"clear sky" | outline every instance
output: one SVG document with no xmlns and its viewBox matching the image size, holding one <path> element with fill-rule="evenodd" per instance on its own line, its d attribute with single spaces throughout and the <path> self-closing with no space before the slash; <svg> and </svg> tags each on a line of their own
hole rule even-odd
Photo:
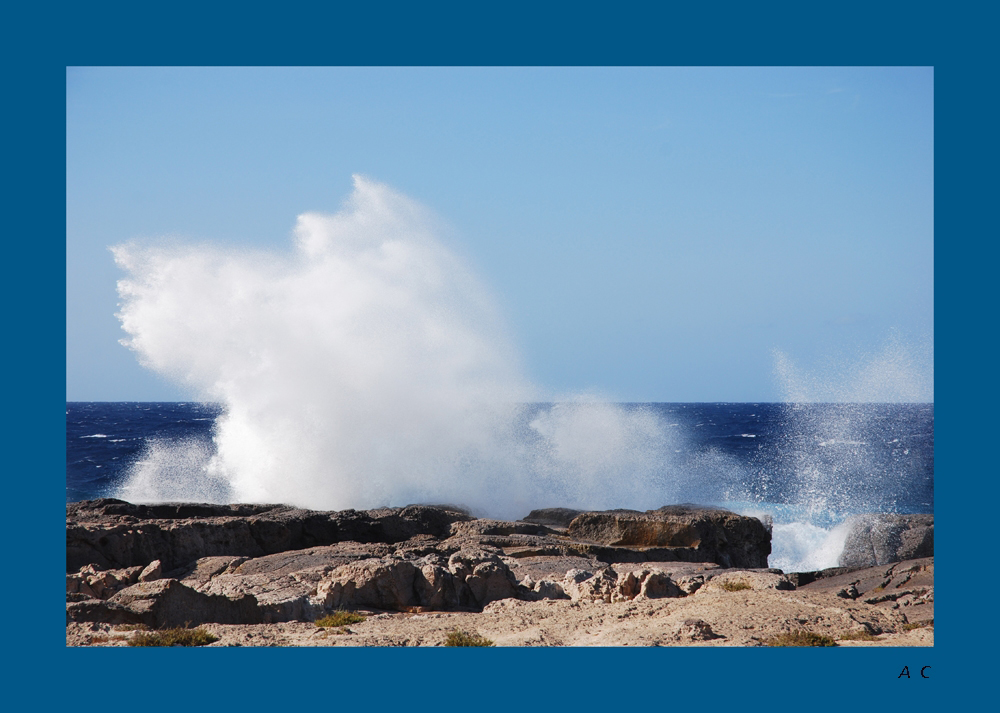
<svg viewBox="0 0 1000 713">
<path fill-rule="evenodd" d="M 67 73 L 67 400 L 188 400 L 194 395 L 141 367 L 120 340 L 115 281 L 123 277 L 108 248 L 123 241 L 171 236 L 183 241 L 288 250 L 297 216 L 308 211 L 335 213 L 352 190 L 352 173 L 364 174 L 425 205 L 449 226 L 444 239 L 472 265 L 499 301 L 530 378 L 554 395 L 589 391 L 629 401 L 771 401 L 783 398 L 776 363 L 815 374 L 883 352 L 890 342 L 918 359 L 926 357 L 933 337 L 933 69 L 927 68 L 70 68 Z"/>
</svg>

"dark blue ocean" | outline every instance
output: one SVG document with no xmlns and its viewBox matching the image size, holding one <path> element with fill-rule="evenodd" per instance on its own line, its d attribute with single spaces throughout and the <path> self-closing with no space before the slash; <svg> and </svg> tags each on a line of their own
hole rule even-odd
<svg viewBox="0 0 1000 713">
<path fill-rule="evenodd" d="M 676 500 L 727 506 L 737 511 L 769 514 L 776 524 L 772 566 L 799 567 L 829 563 L 837 548 L 837 527 L 848 515 L 869 512 L 932 513 L 934 502 L 934 404 L 655 403 L 619 405 L 626 410 L 640 409 L 654 412 L 665 430 L 678 434 L 671 446 L 675 453 L 668 466 Z M 193 444 L 204 454 L 212 454 L 214 423 L 222 413 L 220 405 L 200 403 L 145 403 L 67 402 L 67 502 L 100 497 L 119 497 L 132 472 L 159 446 L 184 443 L 189 453 Z M 526 420 L 535 411 L 551 408 L 547 403 L 528 406 Z M 214 492 L 214 500 L 228 500 L 224 484 Z"/>
</svg>

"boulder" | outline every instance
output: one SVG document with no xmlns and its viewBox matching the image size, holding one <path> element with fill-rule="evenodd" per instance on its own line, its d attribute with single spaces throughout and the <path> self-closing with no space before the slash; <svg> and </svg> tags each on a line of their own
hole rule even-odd
<svg viewBox="0 0 1000 713">
<path fill-rule="evenodd" d="M 366 607 L 387 610 L 406 610 L 418 607 L 441 610 L 456 609 L 481 610 L 486 604 L 500 599 L 517 597 L 521 591 L 512 572 L 495 552 L 482 549 L 458 551 L 446 559 L 441 555 L 429 555 L 414 560 L 396 555 L 360 560 L 335 568 L 316 585 L 317 604 L 327 609 Z"/>
<path fill-rule="evenodd" d="M 738 515 L 726 510 L 688 505 L 675 505 L 649 511 L 617 510 L 581 513 L 570 522 L 567 531 L 569 537 L 611 547 L 685 549 L 683 560 L 713 562 L 725 567 L 767 568 L 767 558 L 771 551 L 770 532 L 763 522 L 757 518 Z"/>
<path fill-rule="evenodd" d="M 864 514 L 851 517 L 847 522 L 849 530 L 839 562 L 841 567 L 868 567 L 933 556 L 933 515 Z"/>
</svg>

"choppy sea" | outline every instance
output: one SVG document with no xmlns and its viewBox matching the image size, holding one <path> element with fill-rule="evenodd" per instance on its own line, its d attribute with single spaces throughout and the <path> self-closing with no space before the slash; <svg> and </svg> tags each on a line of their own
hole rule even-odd
<svg viewBox="0 0 1000 713">
<path fill-rule="evenodd" d="M 620 409 L 650 412 L 665 431 L 677 435 L 669 441 L 674 455 L 663 462 L 664 498 L 679 502 L 720 505 L 744 514 L 770 514 L 774 525 L 770 566 L 795 572 L 835 565 L 847 533 L 842 523 L 851 515 L 869 512 L 934 513 L 934 404 L 661 403 L 617 405 Z M 66 409 L 67 459 L 66 502 L 103 497 L 137 498 L 128 485 L 142 466 L 149 479 L 149 464 L 166 445 L 185 443 L 184 453 L 201 453 L 194 462 L 170 462 L 153 471 L 153 477 L 177 477 L 174 471 L 201 467 L 213 453 L 216 420 L 224 414 L 221 406 L 209 403 L 69 402 Z M 233 500 L 233 492 L 223 483 L 211 493 L 214 501 Z M 526 418 L 553 408 L 552 403 L 526 406 Z M 559 507 L 567 503 L 539 502 L 536 507 Z"/>
</svg>

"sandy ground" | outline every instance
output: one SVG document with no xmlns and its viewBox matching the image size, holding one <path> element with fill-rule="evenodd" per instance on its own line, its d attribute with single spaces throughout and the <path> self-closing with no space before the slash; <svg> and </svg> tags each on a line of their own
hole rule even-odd
<svg viewBox="0 0 1000 713">
<path fill-rule="evenodd" d="M 449 632 L 464 631 L 486 637 L 499 646 L 762 646 L 768 638 L 791 631 L 807 631 L 832 637 L 841 646 L 933 646 L 933 625 L 905 631 L 906 620 L 920 621 L 920 606 L 896 608 L 843 599 L 827 592 L 760 590 L 730 592 L 706 588 L 684 598 L 642 599 L 620 602 L 549 600 L 531 602 L 508 599 L 493 602 L 482 612 L 433 612 L 413 613 L 360 611 L 368 617 L 363 622 L 329 630 L 307 622 L 249 625 L 205 624 L 201 627 L 219 638 L 212 646 L 442 646 Z M 135 632 L 105 624 L 72 623 L 67 626 L 67 646 L 126 646 Z M 843 636 L 864 635 L 878 634 L 871 640 L 843 640 Z"/>
</svg>

